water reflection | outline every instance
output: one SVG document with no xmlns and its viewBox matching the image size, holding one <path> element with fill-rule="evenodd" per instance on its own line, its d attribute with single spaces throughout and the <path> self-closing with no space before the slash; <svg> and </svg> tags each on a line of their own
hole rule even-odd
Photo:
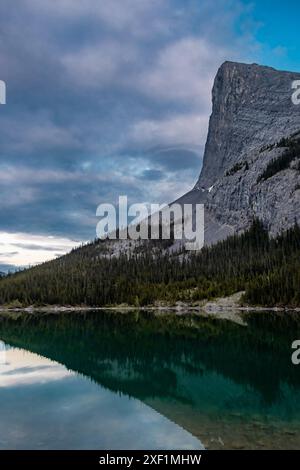
<svg viewBox="0 0 300 470">
<path fill-rule="evenodd" d="M 160 448 L 178 448 L 199 449 L 202 445 L 197 439 L 149 407 L 137 400 L 110 392 L 73 372 L 68 371 L 66 367 L 25 350 L 12 348 L 7 351 L 7 363 L 0 368 L 0 417 L 0 449 L 67 449 Z"/>
<path fill-rule="evenodd" d="M 62 415 L 60 403 L 71 406 L 74 419 L 69 426 L 82 429 L 77 440 L 73 433 L 62 446 L 88 447 L 129 448 L 143 447 L 174 448 L 192 447 L 202 442 L 208 448 L 299 448 L 300 412 L 300 371 L 291 362 L 291 343 L 299 334 L 300 317 L 296 314 L 262 313 L 246 316 L 248 326 L 210 318 L 201 318 L 191 315 L 174 316 L 174 314 L 156 315 L 145 312 L 122 313 L 110 312 L 37 316 L 24 314 L 0 319 L 0 338 L 10 344 L 56 361 L 55 365 L 30 363 L 26 373 L 34 377 L 67 373 L 67 375 L 47 382 L 44 393 L 44 416 L 39 420 L 30 406 L 24 403 L 27 394 L 18 386 L 11 399 L 11 407 L 17 399 L 15 394 L 21 393 L 16 420 L 21 416 L 30 421 L 29 426 L 45 427 L 44 444 L 51 448 L 53 428 L 45 417 L 53 405 L 53 417 Z M 1 399 L 1 418 L 0 437 L 4 431 L 6 419 L 2 420 L 7 408 Z M 15 364 L 13 370 L 20 380 L 24 366 Z M 129 422 L 136 430 L 136 435 L 126 428 Z M 12 374 L 0 376 L 8 384 Z M 95 415 L 103 427 L 93 426 Z M 34 437 L 28 437 L 27 446 L 35 442 Z M 94 383 L 82 378 L 79 374 L 90 378 Z M 90 394 L 100 401 L 96 403 L 90 398 Z M 86 430 L 83 421 L 93 428 Z M 88 387 L 89 391 L 83 391 L 82 387 Z M 59 413 L 55 414 L 55 402 Z M 51 405 L 52 396 L 57 397 Z M 97 406 L 101 412 L 95 414 Z M 164 429 L 168 425 L 172 431 Z M 114 402 L 118 398 L 119 406 Z"/>
</svg>

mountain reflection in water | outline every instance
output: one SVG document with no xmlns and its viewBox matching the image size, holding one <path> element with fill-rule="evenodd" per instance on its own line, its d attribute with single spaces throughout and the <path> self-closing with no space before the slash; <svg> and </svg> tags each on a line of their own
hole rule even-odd
<svg viewBox="0 0 300 470">
<path fill-rule="evenodd" d="M 14 432 L 22 432 L 17 441 L 30 448 L 57 446 L 57 407 L 74 407 L 72 428 L 81 427 L 81 432 L 72 432 L 68 439 L 63 438 L 59 445 L 69 448 L 187 448 L 216 448 L 300 448 L 300 369 L 291 362 L 291 343 L 300 336 L 300 315 L 296 313 L 255 313 L 244 316 L 247 326 L 228 321 L 191 315 L 159 314 L 144 311 L 125 313 L 109 311 L 38 315 L 23 313 L 0 317 L 0 339 L 14 348 L 6 354 L 22 355 L 16 348 L 21 348 L 31 355 L 23 365 L 14 359 L 11 372 L 0 366 L 0 394 L 5 398 L 1 400 L 0 448 L 7 448 L 15 437 L 4 430 L 17 423 L 23 413 L 29 423 L 21 429 L 16 425 Z M 34 394 L 19 381 L 29 379 L 41 383 L 48 377 L 44 413 L 36 414 Z M 26 429 L 45 428 L 46 435 L 26 437 Z M 9 397 L 6 391 L 11 390 L 13 374 L 20 378 L 14 394 Z M 56 398 L 49 414 L 49 393 Z M 12 416 L 7 415 L 9 409 L 16 409 Z M 136 410 L 144 406 L 142 414 Z"/>
</svg>

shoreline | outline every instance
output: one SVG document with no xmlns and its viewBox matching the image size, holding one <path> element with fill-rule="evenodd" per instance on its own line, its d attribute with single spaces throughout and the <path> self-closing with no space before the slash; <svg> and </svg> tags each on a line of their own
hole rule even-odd
<svg viewBox="0 0 300 470">
<path fill-rule="evenodd" d="M 59 316 L 63 314 L 71 315 L 74 314 L 86 314 L 94 312 L 113 312 L 116 314 L 125 315 L 134 312 L 149 312 L 155 317 L 173 316 L 176 317 L 187 317 L 192 316 L 204 319 L 212 318 L 216 320 L 233 322 L 243 327 L 248 327 L 247 314 L 257 314 L 267 312 L 270 314 L 277 313 L 282 315 L 290 313 L 291 314 L 300 314 L 300 308 L 280 307 L 276 306 L 272 307 L 246 306 L 239 305 L 238 302 L 241 297 L 242 293 L 237 293 L 232 296 L 204 302 L 198 305 L 193 305 L 181 302 L 178 302 L 174 305 L 152 305 L 139 307 L 139 306 L 120 305 L 112 306 L 90 306 L 82 305 L 78 306 L 66 305 L 54 305 L 19 307 L 10 307 L 0 306 L 0 319 L 8 318 L 17 319 L 26 314 L 33 317 L 45 317 L 49 315 L 54 315 Z"/>
<path fill-rule="evenodd" d="M 263 306 L 241 305 L 241 298 L 245 292 L 241 291 L 226 297 L 217 298 L 213 300 L 205 300 L 196 304 L 192 304 L 178 301 L 173 305 L 169 305 L 161 303 L 153 304 L 146 306 L 137 306 L 124 304 L 104 306 L 74 305 L 51 305 L 37 306 L 33 305 L 25 307 L 17 306 L 18 307 L 10 306 L 0 305 L 0 313 L 7 312 L 22 312 L 33 313 L 37 312 L 46 313 L 54 313 L 90 311 L 103 311 L 108 310 L 124 312 L 131 311 L 144 311 L 175 312 L 178 314 L 190 313 L 207 314 L 237 313 L 248 312 L 262 312 L 266 311 L 279 312 L 300 312 L 300 307 L 278 306 L 267 307 Z"/>
<path fill-rule="evenodd" d="M 31 313 L 59 313 L 93 311 L 117 311 L 121 312 L 140 311 L 148 311 L 171 312 L 178 314 L 190 313 L 207 314 L 219 314 L 233 312 L 237 313 L 260 312 L 296 312 L 300 313 L 300 307 L 280 307 L 276 306 L 272 307 L 254 306 L 225 306 L 227 307 L 211 306 L 207 307 L 184 305 L 186 306 L 152 306 L 154 305 L 137 307 L 138 306 L 102 306 L 104 307 L 94 306 L 51 305 L 39 307 L 37 306 L 21 307 L 10 307 L 0 306 L 0 314 L 12 312 L 18 313 L 22 312 Z"/>
</svg>

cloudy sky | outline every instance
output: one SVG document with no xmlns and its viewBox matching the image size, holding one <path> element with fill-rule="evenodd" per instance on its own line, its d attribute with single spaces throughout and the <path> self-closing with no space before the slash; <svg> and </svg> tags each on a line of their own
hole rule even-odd
<svg viewBox="0 0 300 470">
<path fill-rule="evenodd" d="M 196 0 L 63 0 L 0 0 L 0 78 L 7 84 L 7 104 L 0 108 L 0 271 L 11 265 L 19 266 L 31 264 L 60 255 L 78 243 L 94 238 L 97 220 L 94 213 L 101 202 L 116 202 L 119 195 L 127 194 L 130 202 L 169 202 L 195 185 L 200 170 L 211 105 L 211 87 L 216 71 L 225 59 L 261 63 L 282 69 L 299 70 L 299 53 L 298 22 L 300 6 L 293 0 L 285 4 L 279 1 Z"/>
</svg>

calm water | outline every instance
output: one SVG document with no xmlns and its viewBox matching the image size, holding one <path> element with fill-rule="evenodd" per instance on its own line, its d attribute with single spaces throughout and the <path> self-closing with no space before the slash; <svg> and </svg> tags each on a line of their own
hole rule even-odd
<svg viewBox="0 0 300 470">
<path fill-rule="evenodd" d="M 245 325 L 225 320 L 202 318 L 191 315 L 156 315 L 145 312 L 135 312 L 127 314 L 112 312 L 95 312 L 54 315 L 39 315 L 17 314 L 12 318 L 0 316 L 0 449 L 185 449 L 300 448 L 300 367 L 291 364 L 291 344 L 294 339 L 300 339 L 300 314 L 259 313 L 249 315 L 244 319 Z"/>
</svg>

